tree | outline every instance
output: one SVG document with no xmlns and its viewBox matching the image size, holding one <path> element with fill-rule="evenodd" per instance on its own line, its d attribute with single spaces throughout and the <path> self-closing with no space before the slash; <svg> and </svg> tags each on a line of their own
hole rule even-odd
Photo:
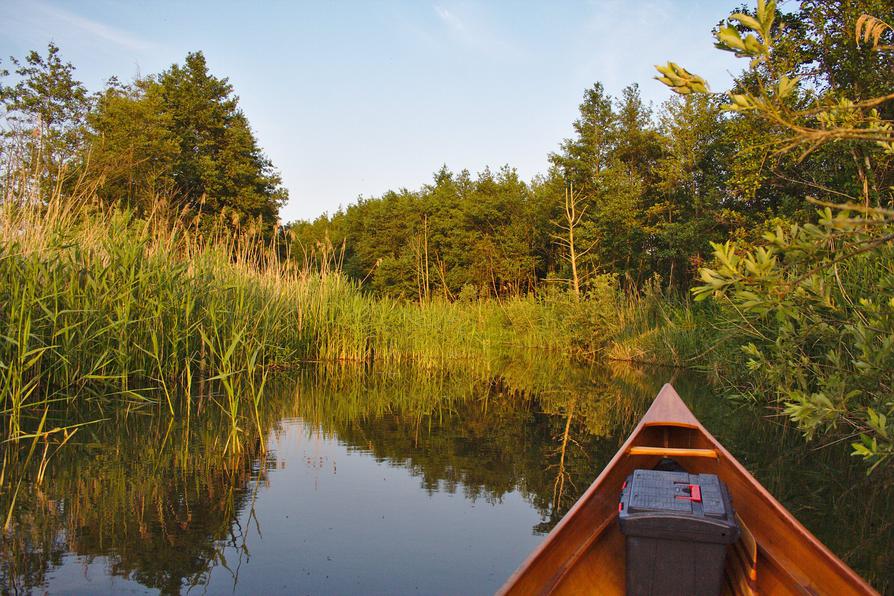
<svg viewBox="0 0 894 596">
<path fill-rule="evenodd" d="M 571 268 L 571 286 L 575 296 L 580 298 L 580 278 L 578 272 L 578 257 L 587 253 L 589 248 L 582 250 L 575 240 L 575 231 L 585 214 L 587 206 L 582 204 L 580 195 L 574 192 L 573 185 L 565 190 L 564 219 L 557 224 L 563 233 L 555 236 L 556 241 L 568 251 L 566 257 Z"/>
<path fill-rule="evenodd" d="M 176 64 L 156 77 L 146 77 L 124 86 L 113 78 L 102 92 L 91 98 L 82 84 L 74 78 L 74 66 L 62 60 L 58 46 L 50 43 L 45 57 L 32 50 L 23 61 L 11 57 L 17 79 L 13 85 L 0 85 L 0 97 L 10 129 L 6 133 L 5 151 L 13 161 L 7 167 L 30 174 L 14 178 L 32 195 L 58 188 L 65 189 L 76 166 L 79 180 L 91 182 L 105 202 L 122 202 L 142 212 L 160 196 L 207 218 L 222 215 L 228 223 L 253 220 L 270 229 L 277 221 L 278 209 L 288 197 L 278 173 L 261 150 L 228 80 L 210 75 L 204 56 L 199 52 L 189 54 L 182 66 Z"/>
<path fill-rule="evenodd" d="M 593 87 L 585 91 L 583 102 L 579 106 L 580 116 L 573 124 L 576 136 L 563 142 L 561 146 L 561 153 L 549 155 L 550 161 L 563 172 L 568 184 L 572 184 L 585 193 L 593 189 L 596 178 L 603 169 L 609 166 L 609 159 L 615 146 L 617 119 L 612 107 L 612 99 L 604 90 L 602 84 L 597 82 Z"/>
<path fill-rule="evenodd" d="M 764 234 L 764 245 L 750 250 L 731 243 L 714 244 L 715 266 L 701 269 L 703 284 L 693 290 L 698 300 L 714 297 L 732 304 L 743 318 L 752 341 L 744 347 L 757 396 L 778 402 L 809 438 L 820 433 L 859 434 L 860 440 L 852 444 L 855 453 L 876 466 L 894 459 L 894 401 L 891 397 L 894 386 L 894 299 L 890 298 L 894 280 L 894 213 L 888 208 L 893 197 L 890 188 L 869 194 L 865 181 L 858 195 L 848 195 L 848 185 L 824 189 L 837 197 L 837 204 L 806 197 L 822 208 L 811 221 L 780 225 Z M 862 179 L 873 167 L 874 158 L 894 156 L 894 122 L 882 116 L 890 111 L 894 93 L 890 80 L 880 96 L 845 95 L 832 88 L 806 93 L 807 102 L 798 102 L 802 79 L 791 71 L 791 62 L 777 62 L 776 47 L 784 47 L 785 32 L 774 27 L 777 17 L 776 2 L 760 0 L 753 14 L 734 13 L 717 34 L 720 47 L 751 59 L 751 70 L 761 84 L 729 93 L 726 110 L 753 115 L 784 131 L 773 142 L 779 154 L 799 152 L 802 157 L 841 144 L 859 147 L 866 158 Z M 864 41 L 863 52 L 888 51 L 881 37 L 894 35 L 891 24 L 866 14 L 855 21 L 855 41 Z M 671 63 L 659 68 L 661 80 L 684 94 L 706 91 L 703 79 Z M 876 92 L 872 86 L 851 89 Z"/>
<path fill-rule="evenodd" d="M 635 83 L 624 88 L 621 96 L 616 103 L 616 121 L 614 146 L 611 152 L 612 161 L 623 165 L 631 172 L 635 173 L 648 184 L 652 183 L 654 163 L 662 156 L 663 145 L 661 136 L 655 128 L 650 107 L 643 103 L 639 93 L 639 86 Z"/>
<path fill-rule="evenodd" d="M 651 267 L 663 275 L 670 287 L 689 288 L 692 265 L 700 263 L 710 249 L 708 241 L 725 239 L 730 231 L 744 224 L 739 212 L 742 206 L 732 200 L 726 188 L 732 147 L 728 138 L 727 125 L 717 100 L 700 94 L 672 98 L 664 104 L 660 117 L 663 149 L 661 157 L 653 165 L 655 180 L 652 200 L 644 208 L 644 222 L 653 260 Z"/>
<path fill-rule="evenodd" d="M 487 167 L 479 174 L 470 197 L 464 203 L 466 234 L 473 239 L 471 272 L 480 290 L 496 296 L 518 293 L 533 286 L 531 277 L 534 265 L 531 253 L 532 236 L 527 207 L 528 199 L 528 186 L 519 179 L 516 170 L 504 165 L 495 176 Z"/>
<path fill-rule="evenodd" d="M 51 187 L 55 181 L 49 179 L 50 174 L 61 175 L 76 157 L 83 143 L 84 118 L 90 106 L 88 94 L 82 83 L 74 78 L 74 68 L 71 63 L 63 62 L 57 45 L 49 43 L 45 57 L 32 50 L 23 61 L 10 57 L 18 81 L 13 85 L 0 88 L 0 97 L 10 129 L 6 134 L 8 140 L 17 146 L 18 160 L 44 187 Z"/>
<path fill-rule="evenodd" d="M 104 181 L 97 189 L 98 195 L 108 203 L 121 201 L 142 213 L 148 210 L 159 196 L 172 196 L 175 192 L 174 170 L 182 149 L 172 129 L 171 113 L 165 111 L 160 86 L 151 79 L 139 79 L 130 85 L 124 86 L 113 83 L 98 97 L 95 109 L 88 115 L 90 163 L 92 170 Z"/>
<path fill-rule="evenodd" d="M 226 78 L 220 79 L 210 74 L 203 53 L 189 53 L 183 65 L 173 65 L 158 77 L 163 115 L 170 123 L 170 131 L 179 143 L 179 153 L 174 165 L 173 178 L 183 204 L 198 212 L 222 213 L 237 219 L 244 218 L 259 219 L 268 227 L 276 222 L 279 208 L 287 198 L 287 192 L 281 185 L 281 179 L 259 147 L 246 118 L 238 107 L 238 100 Z"/>
</svg>

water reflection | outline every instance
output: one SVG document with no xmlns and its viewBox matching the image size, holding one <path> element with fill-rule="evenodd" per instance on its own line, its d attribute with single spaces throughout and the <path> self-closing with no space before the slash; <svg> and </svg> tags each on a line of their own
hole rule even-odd
<svg viewBox="0 0 894 596">
<path fill-rule="evenodd" d="M 495 502 L 508 492 L 519 491 L 548 522 L 537 529 L 546 532 L 581 491 L 564 489 L 565 484 L 584 489 L 604 462 L 611 458 L 628 430 L 644 411 L 655 383 L 642 375 L 618 375 L 604 368 L 549 367 L 515 361 L 477 381 L 462 373 L 433 376 L 419 370 L 360 371 L 356 370 L 318 371 L 311 382 L 301 383 L 302 416 L 325 433 L 359 450 L 367 450 L 377 458 L 404 467 L 420 478 L 421 487 L 428 492 L 463 490 L 466 498 Z"/>
<path fill-rule="evenodd" d="M 391 368 L 315 367 L 279 380 L 260 414 L 260 424 L 245 424 L 244 451 L 234 455 L 225 450 L 229 422 L 211 411 L 186 423 L 145 411 L 104 412 L 108 422 L 87 427 L 49 462 L 43 483 L 35 484 L 33 470 L 25 470 L 26 488 L 19 493 L 11 530 L 3 534 L 0 552 L 0 587 L 9 591 L 49 590 L 72 592 L 127 590 L 179 593 L 194 588 L 205 592 L 256 591 L 349 592 L 489 592 L 496 588 L 573 503 L 613 455 L 668 375 L 668 370 L 648 373 L 628 367 L 583 367 L 535 356 L 450 372 Z M 888 544 L 894 537 L 892 491 L 881 487 L 841 450 L 813 450 L 783 428 L 705 393 L 703 380 L 685 376 L 674 380 L 699 417 L 804 523 L 884 591 L 894 568 Z"/>
<path fill-rule="evenodd" d="M 212 417 L 188 427 L 148 413 L 117 416 L 112 424 L 99 425 L 86 432 L 51 460 L 44 482 L 19 495 L 12 529 L 3 535 L 0 583 L 11 590 L 24 591 L 47 584 L 49 571 L 66 563 L 65 555 L 76 555 L 87 565 L 96 557 L 104 557 L 108 574 L 123 577 L 166 593 L 179 593 L 181 586 L 198 583 L 217 559 L 219 542 L 236 539 L 235 516 L 249 497 L 245 489 L 248 480 L 261 474 L 250 451 L 243 457 L 218 456 L 218 431 Z"/>
</svg>

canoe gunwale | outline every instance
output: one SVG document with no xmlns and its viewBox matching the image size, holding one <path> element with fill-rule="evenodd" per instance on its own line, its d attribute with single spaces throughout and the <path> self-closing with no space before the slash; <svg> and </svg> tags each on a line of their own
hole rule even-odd
<svg viewBox="0 0 894 596">
<path fill-rule="evenodd" d="M 586 507 L 589 501 L 599 490 L 606 479 L 620 461 L 628 457 L 627 451 L 638 435 L 643 425 L 641 421 L 622 446 L 600 473 L 592 484 L 556 525 L 542 542 L 529 555 L 519 567 L 496 593 L 501 596 L 508 593 L 511 588 L 519 581 L 532 565 L 536 561 L 546 552 L 563 532 L 572 524 L 577 512 Z M 569 563 L 560 568 L 550 582 L 538 593 L 547 594 L 557 585 L 564 575 L 604 531 L 609 524 L 615 521 L 617 514 L 604 520 L 584 543 L 577 548 L 573 558 Z"/>
</svg>

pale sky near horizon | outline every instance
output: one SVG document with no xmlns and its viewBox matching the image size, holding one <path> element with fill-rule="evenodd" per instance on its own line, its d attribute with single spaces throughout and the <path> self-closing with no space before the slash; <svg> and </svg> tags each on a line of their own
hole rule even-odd
<svg viewBox="0 0 894 596">
<path fill-rule="evenodd" d="M 421 187 L 443 163 L 453 171 L 513 166 L 526 181 L 547 169 L 547 155 L 569 136 L 584 90 L 599 80 L 613 96 L 632 81 L 640 84 L 642 96 L 657 107 L 670 93 L 654 79 L 654 65 L 672 60 L 705 77 L 715 90 L 723 90 L 745 63 L 713 47 L 712 27 L 743 2 L 739 0 L 594 0 L 587 2 L 477 2 L 446 0 L 411 2 L 232 2 L 0 0 L 2 65 L 34 48 L 43 53 L 51 40 L 59 46 L 64 59 L 75 64 L 77 77 L 95 92 L 113 74 L 123 80 L 163 70 L 195 50 L 203 50 L 213 75 L 229 78 L 262 147 L 282 174 L 291 199 L 281 213 L 283 220 L 311 219 L 355 201 L 358 196 L 377 196 L 390 189 Z"/>
</svg>

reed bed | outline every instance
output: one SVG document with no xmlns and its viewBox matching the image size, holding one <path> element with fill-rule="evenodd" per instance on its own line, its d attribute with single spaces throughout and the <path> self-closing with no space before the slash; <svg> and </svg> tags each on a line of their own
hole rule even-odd
<svg viewBox="0 0 894 596">
<path fill-rule="evenodd" d="M 353 295 L 325 302 L 327 310 L 323 319 L 324 330 L 319 335 L 319 358 L 323 360 L 359 360 L 438 367 L 455 360 L 488 361 L 511 352 L 531 349 L 578 355 L 594 354 L 603 348 L 614 328 L 609 318 L 614 309 L 614 294 L 603 301 L 578 301 L 568 295 L 522 296 L 502 301 L 451 302 L 439 300 L 418 304 L 385 299 L 372 299 L 355 291 Z"/>
<path fill-rule="evenodd" d="M 486 362 L 521 348 L 575 354 L 594 354 L 603 347 L 612 330 L 617 292 L 609 279 L 597 295 L 584 300 L 562 292 L 497 301 L 409 303 L 371 297 L 337 271 L 309 271 L 282 254 L 281 246 L 249 227 L 201 226 L 161 201 L 146 215 L 99 204 L 89 189 L 63 195 L 59 188 L 47 200 L 8 196 L 0 205 L 0 408 L 6 441 L 32 438 L 50 404 L 86 400 L 131 408 L 152 404 L 172 416 L 188 416 L 212 402 L 227 414 L 237 450 L 239 434 L 256 415 L 270 369 L 276 366 L 290 366 L 309 360 L 372 362 L 440 367 L 462 359 Z M 208 382 L 215 386 L 212 395 L 195 390 Z"/>
<path fill-rule="evenodd" d="M 99 208 L 86 197 L 67 199 L 57 196 L 47 202 L 6 201 L 0 210 L 0 401 L 8 438 L 15 439 L 27 433 L 23 418 L 55 402 L 92 398 L 131 405 L 160 400 L 172 416 L 182 407 L 177 396 L 184 395 L 186 411 L 190 410 L 193 379 L 215 380 L 235 391 L 251 388 L 254 377 L 274 362 L 289 361 L 307 352 L 312 341 L 301 321 L 301 305 L 309 291 L 301 272 L 269 250 L 258 248 L 258 239 L 249 232 L 201 231 L 159 210 L 143 220 L 124 210 Z"/>
</svg>

